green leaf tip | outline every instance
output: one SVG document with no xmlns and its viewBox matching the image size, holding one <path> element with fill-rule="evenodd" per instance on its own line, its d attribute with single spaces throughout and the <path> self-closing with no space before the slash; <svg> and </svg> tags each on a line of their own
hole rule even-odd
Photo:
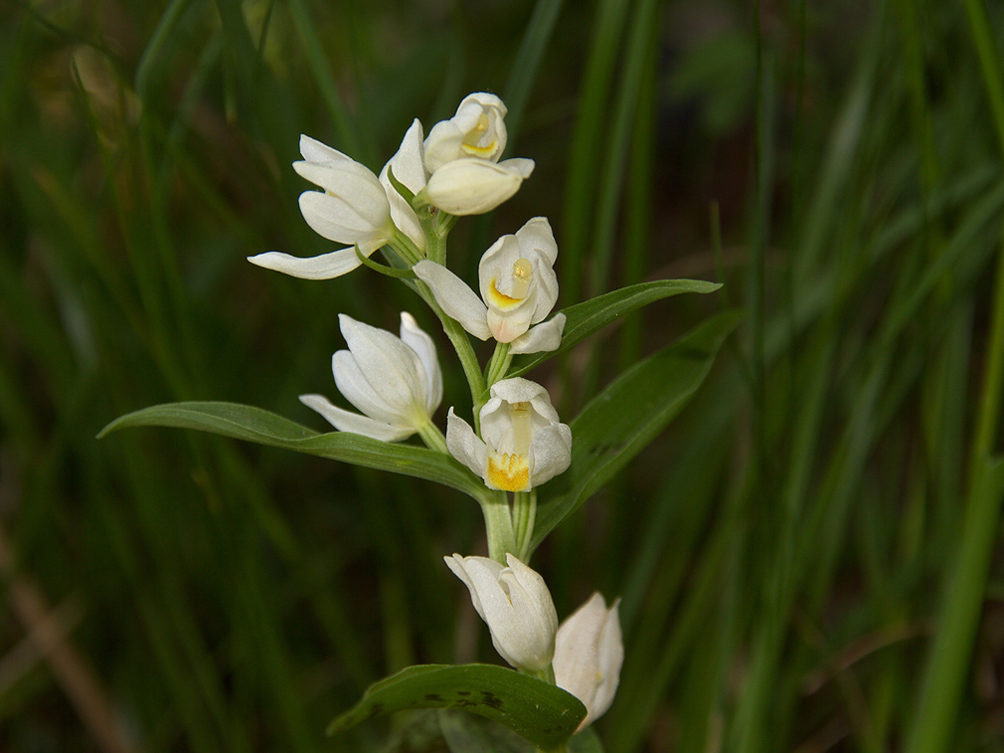
<svg viewBox="0 0 1004 753">
<path fill-rule="evenodd" d="M 327 730 L 328 736 L 344 731 L 370 719 L 397 711 L 434 708 L 452 708 L 465 710 L 496 721 L 517 733 L 542 750 L 557 749 L 570 738 L 586 714 L 586 709 L 578 699 L 561 688 L 501 666 L 478 664 L 464 665 L 421 665 L 409 667 L 370 686 L 355 706 L 332 721 Z"/>
</svg>

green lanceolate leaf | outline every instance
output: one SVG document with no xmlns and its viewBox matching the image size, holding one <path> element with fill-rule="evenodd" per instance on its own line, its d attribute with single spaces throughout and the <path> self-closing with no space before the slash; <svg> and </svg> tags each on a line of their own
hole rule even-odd
<svg viewBox="0 0 1004 753">
<path fill-rule="evenodd" d="M 696 391 L 706 376 L 721 344 L 743 316 L 741 312 L 727 310 L 695 328 L 678 341 L 627 370 L 595 397 L 570 424 L 573 437 L 571 467 L 555 481 L 554 495 L 540 504 L 532 545 L 536 546 L 563 519 L 577 508 L 652 441 L 680 411 Z"/>
<path fill-rule="evenodd" d="M 335 719 L 328 727 L 328 735 L 343 731 L 371 718 L 397 711 L 428 708 L 460 708 L 502 723 L 544 751 L 554 749 L 566 742 L 586 714 L 586 709 L 577 698 L 558 687 L 507 668 L 493 665 L 471 664 L 467 665 L 422 665 L 409 667 L 370 686 L 357 705 Z"/>
<path fill-rule="evenodd" d="M 448 455 L 412 445 L 385 442 L 346 432 L 319 433 L 271 412 L 251 406 L 224 402 L 181 402 L 148 407 L 123 416 L 110 423 L 98 434 L 99 438 L 122 428 L 145 426 L 156 426 L 194 429 L 265 445 L 283 448 L 376 469 L 380 469 L 437 482 L 466 493 L 479 500 L 485 496 L 485 488 L 475 477 Z"/>
<path fill-rule="evenodd" d="M 677 280 L 664 280 L 642 283 L 612 291 L 561 310 L 567 318 L 558 350 L 517 357 L 506 376 L 512 377 L 522 375 L 549 358 L 573 347 L 590 335 L 618 319 L 644 306 L 665 298 L 682 293 L 710 293 L 720 288 L 721 284 L 700 280 L 681 279 Z"/>
</svg>

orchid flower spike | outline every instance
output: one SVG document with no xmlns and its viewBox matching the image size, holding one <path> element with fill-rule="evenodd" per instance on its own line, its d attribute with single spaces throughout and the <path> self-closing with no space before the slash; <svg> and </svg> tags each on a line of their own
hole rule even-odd
<svg viewBox="0 0 1004 753">
<path fill-rule="evenodd" d="M 425 246 L 425 237 L 414 211 L 387 180 L 383 182 L 367 168 L 344 154 L 306 135 L 300 135 L 300 150 L 304 160 L 292 163 L 296 172 L 322 189 L 302 192 L 299 199 L 301 212 L 308 225 L 323 238 L 350 246 L 314 257 L 303 258 L 273 251 L 247 258 L 254 264 L 303 279 L 330 279 L 346 274 L 361 265 L 355 249 L 367 257 L 394 239 L 398 228 L 422 251 Z M 411 189 L 420 191 L 426 183 L 421 150 L 421 126 L 412 124 L 399 150 L 389 162 L 397 178 Z"/>
<path fill-rule="evenodd" d="M 389 332 L 359 322 L 343 314 L 339 316 L 340 328 L 350 349 L 337 351 L 332 357 L 332 368 L 335 382 L 342 395 L 365 415 L 354 413 L 335 406 L 326 397 L 316 394 L 300 395 L 301 402 L 319 413 L 339 430 L 389 442 L 402 440 L 424 429 L 442 399 L 442 378 L 436 355 L 436 348 L 430 336 L 420 329 L 412 316 L 406 312 L 401 312 L 400 339 Z"/>
<path fill-rule="evenodd" d="M 624 653 L 621 629 L 618 614 L 619 599 L 608 609 L 602 596 L 597 591 L 571 615 L 562 622 L 557 633 L 553 666 L 556 684 L 576 696 L 587 707 L 587 714 L 577 731 L 582 729 L 604 714 L 612 703 L 617 690 Z"/>
<path fill-rule="evenodd" d="M 556 612 L 549 590 L 540 575 L 511 554 L 506 555 L 507 567 L 491 558 L 455 555 L 444 558 L 449 568 L 468 587 L 474 608 L 489 627 L 494 647 L 512 667 L 534 671 L 543 671 L 551 663 L 555 647 L 555 634 L 558 624 Z"/>
<path fill-rule="evenodd" d="M 473 93 L 464 98 L 454 116 L 433 126 L 424 144 L 425 166 L 430 176 L 423 195 L 427 202 L 452 215 L 474 215 L 491 211 L 516 193 L 522 182 L 533 172 L 534 162 L 528 159 L 516 158 L 498 162 L 507 142 L 507 133 L 504 122 L 507 108 L 499 97 L 487 93 Z"/>
<path fill-rule="evenodd" d="M 479 265 L 479 284 L 481 299 L 458 277 L 444 266 L 429 260 L 421 260 L 412 270 L 430 289 L 438 304 L 468 332 L 483 341 L 493 336 L 498 342 L 511 343 L 511 353 L 530 353 L 555 350 L 559 347 L 566 315 L 560 314 L 541 324 L 550 313 L 558 298 L 558 282 L 553 267 L 558 251 L 551 226 L 545 217 L 537 217 L 530 220 L 514 235 L 506 235 L 496 241 L 484 254 Z"/>
<path fill-rule="evenodd" d="M 570 428 L 559 421 L 546 390 L 541 385 L 522 378 L 510 378 L 495 383 L 490 390 L 490 398 L 480 412 L 481 438 L 477 436 L 469 424 L 449 409 L 446 438 L 449 451 L 454 457 L 481 477 L 489 488 L 506 491 L 528 491 L 565 471 L 570 466 L 572 437 Z"/>
</svg>

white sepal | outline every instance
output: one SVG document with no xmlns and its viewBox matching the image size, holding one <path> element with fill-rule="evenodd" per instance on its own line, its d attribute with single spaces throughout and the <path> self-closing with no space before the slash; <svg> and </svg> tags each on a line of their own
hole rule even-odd
<svg viewBox="0 0 1004 753">
<path fill-rule="evenodd" d="M 416 118 L 407 131 L 398 150 L 381 171 L 379 178 L 389 200 L 391 216 L 395 225 L 411 239 L 419 249 L 424 251 L 426 243 L 425 235 L 414 209 L 392 184 L 388 176 L 389 169 L 393 171 L 394 178 L 416 195 L 426 186 L 427 176 L 425 170 L 423 156 L 423 130 L 420 122 Z"/>
<path fill-rule="evenodd" d="M 479 476 L 483 477 L 487 461 L 487 448 L 485 444 L 475 433 L 473 429 L 466 421 L 455 414 L 453 407 L 448 410 L 446 438 L 448 450 L 452 456 Z"/>
<path fill-rule="evenodd" d="M 429 260 L 422 260 L 413 266 L 412 270 L 430 289 L 437 302 L 446 314 L 457 321 L 469 333 L 482 340 L 488 339 L 491 335 L 486 319 L 487 307 L 463 281 L 444 266 Z"/>
<path fill-rule="evenodd" d="M 566 314 L 560 313 L 550 320 L 532 327 L 524 334 L 512 341 L 510 351 L 514 354 L 528 354 L 553 351 L 559 348 L 566 320 Z"/>
<path fill-rule="evenodd" d="M 510 553 L 506 555 L 507 568 L 492 559 L 481 557 L 465 557 L 455 554 L 444 559 L 450 568 L 467 586 L 475 609 L 489 627 L 494 647 L 503 658 L 514 667 L 534 671 L 542 671 L 550 664 L 554 653 L 554 641 L 558 623 L 553 600 L 541 576 Z"/>
<path fill-rule="evenodd" d="M 299 395 L 300 402 L 314 410 L 340 431 L 362 435 L 385 442 L 393 442 L 403 440 L 413 433 L 412 428 L 394 426 L 357 413 L 351 412 L 334 405 L 327 397 L 315 394 Z"/>
<path fill-rule="evenodd" d="M 248 257 L 248 261 L 260 267 L 280 272 L 297 278 L 314 280 L 331 279 L 343 275 L 361 265 L 354 247 L 339 250 L 313 257 L 297 257 L 277 251 L 272 251 Z"/>
<path fill-rule="evenodd" d="M 434 206 L 452 215 L 470 215 L 481 214 L 491 211 L 510 198 L 517 192 L 521 184 L 533 172 L 534 164 L 532 160 L 519 158 L 509 159 L 497 164 L 480 159 L 471 157 L 452 160 L 432 173 L 424 192 L 427 201 Z"/>
</svg>

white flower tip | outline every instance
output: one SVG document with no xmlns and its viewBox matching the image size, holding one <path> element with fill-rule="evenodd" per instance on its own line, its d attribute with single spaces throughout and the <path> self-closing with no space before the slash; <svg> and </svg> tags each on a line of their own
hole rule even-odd
<svg viewBox="0 0 1004 753">
<path fill-rule="evenodd" d="M 524 180 L 530 177 L 535 167 L 534 160 L 527 158 L 512 158 L 501 163 L 500 166 L 510 169 L 520 175 Z"/>
</svg>

